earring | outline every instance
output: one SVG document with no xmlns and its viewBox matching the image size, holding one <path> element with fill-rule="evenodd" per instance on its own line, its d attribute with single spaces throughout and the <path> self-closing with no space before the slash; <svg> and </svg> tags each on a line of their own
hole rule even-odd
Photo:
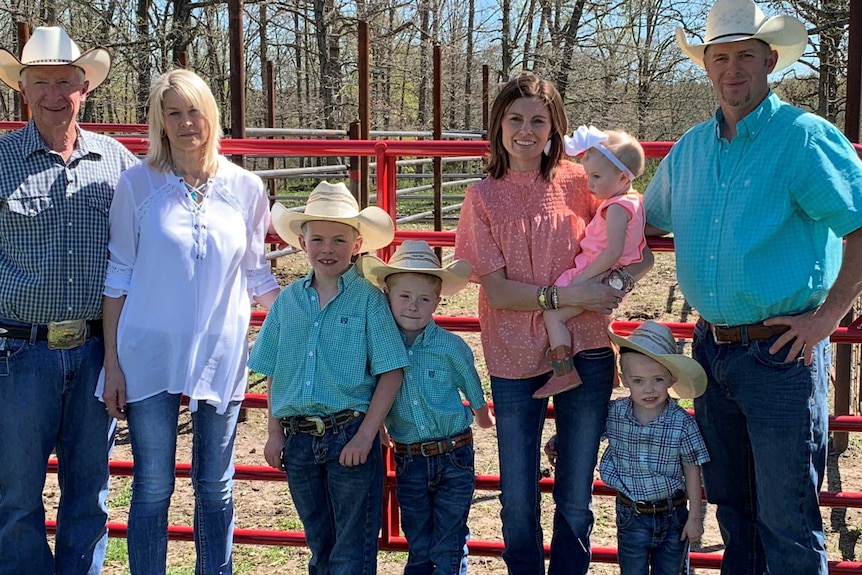
<svg viewBox="0 0 862 575">
<path fill-rule="evenodd" d="M 552 142 L 549 138 L 543 149 L 543 153 L 546 157 L 550 154 Z"/>
</svg>

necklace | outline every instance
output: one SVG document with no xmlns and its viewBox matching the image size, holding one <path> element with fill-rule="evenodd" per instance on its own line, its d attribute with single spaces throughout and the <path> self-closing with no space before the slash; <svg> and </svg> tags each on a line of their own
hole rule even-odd
<svg viewBox="0 0 862 575">
<path fill-rule="evenodd" d="M 179 177 L 185 188 L 188 196 L 194 203 L 199 204 L 203 199 L 207 191 L 211 181 L 211 178 L 207 178 L 197 186 L 194 186 L 184 179 L 174 166 L 173 171 L 176 176 Z"/>
</svg>

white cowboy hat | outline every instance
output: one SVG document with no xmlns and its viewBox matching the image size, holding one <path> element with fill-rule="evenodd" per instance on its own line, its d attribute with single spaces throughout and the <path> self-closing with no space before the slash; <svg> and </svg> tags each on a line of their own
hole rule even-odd
<svg viewBox="0 0 862 575">
<path fill-rule="evenodd" d="M 299 237 L 302 233 L 302 226 L 307 222 L 316 220 L 333 221 L 343 223 L 357 229 L 362 239 L 362 251 L 374 251 L 390 244 L 394 238 L 394 224 L 390 216 L 379 207 L 370 206 L 360 211 L 356 200 L 343 183 L 333 184 L 323 181 L 317 185 L 308 198 L 304 213 L 289 210 L 279 203 L 275 203 L 271 210 L 272 225 L 280 237 L 287 243 L 300 248 Z"/>
<path fill-rule="evenodd" d="M 34 66 L 72 65 L 84 70 L 85 80 L 89 82 L 88 92 L 92 91 L 106 80 L 111 66 L 111 56 L 107 49 L 100 47 L 91 48 L 82 54 L 78 46 L 61 27 L 37 27 L 23 48 L 20 60 L 7 50 L 0 48 L 0 79 L 15 91 L 19 90 L 18 83 L 21 72 L 25 67 Z"/>
<path fill-rule="evenodd" d="M 621 348 L 627 348 L 641 353 L 657 361 L 670 371 L 671 375 L 676 381 L 669 390 L 670 395 L 677 398 L 694 398 L 703 394 L 707 385 L 707 377 L 701 365 L 695 360 L 678 352 L 672 331 L 666 326 L 650 320 L 643 323 L 626 338 L 618 335 L 609 330 L 609 337 Z"/>
<path fill-rule="evenodd" d="M 386 287 L 385 281 L 388 276 L 399 273 L 421 273 L 436 276 L 442 280 L 441 296 L 451 295 L 461 290 L 468 283 L 472 270 L 471 264 L 465 260 L 456 260 L 442 268 L 439 259 L 427 242 L 419 240 L 405 240 L 395 251 L 388 264 L 376 256 L 368 255 L 359 258 L 356 264 L 358 273 L 382 288 Z"/>
<path fill-rule="evenodd" d="M 704 68 L 704 51 L 708 45 L 752 39 L 758 39 L 766 43 L 778 53 L 778 61 L 773 71 L 778 71 L 791 65 L 802 55 L 807 45 L 808 33 L 801 21 L 791 16 L 775 16 L 767 19 L 762 11 L 750 0 L 717 0 L 709 12 L 707 19 L 704 43 L 697 45 L 688 43 L 683 28 L 676 28 L 676 40 L 683 52 L 697 64 Z"/>
</svg>

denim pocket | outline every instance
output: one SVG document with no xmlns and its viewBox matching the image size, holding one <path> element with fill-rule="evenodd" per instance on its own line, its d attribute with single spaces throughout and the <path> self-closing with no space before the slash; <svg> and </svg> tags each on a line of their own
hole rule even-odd
<svg viewBox="0 0 862 575">
<path fill-rule="evenodd" d="M 396 479 L 402 478 L 407 471 L 410 464 L 413 458 L 409 455 L 401 455 L 395 454 L 394 459 L 396 467 Z"/>
<path fill-rule="evenodd" d="M 673 511 L 671 519 L 676 526 L 680 529 L 684 527 L 687 521 L 688 517 L 688 509 L 686 505 L 680 505 Z"/>
<path fill-rule="evenodd" d="M 616 521 L 618 529 L 623 530 L 630 526 L 636 517 L 636 511 L 630 506 L 617 501 L 616 504 Z"/>
<path fill-rule="evenodd" d="M 586 360 L 602 360 L 614 357 L 614 352 L 612 348 L 608 347 L 599 348 L 580 351 L 577 355 L 579 357 Z"/>
<path fill-rule="evenodd" d="M 796 358 L 786 361 L 787 352 L 792 344 L 792 341 L 781 348 L 776 354 L 772 354 L 769 350 L 776 340 L 776 338 L 770 338 L 770 339 L 751 342 L 750 347 L 753 356 L 758 362 L 767 367 L 775 369 L 790 369 L 800 364 L 801 352 Z"/>
<path fill-rule="evenodd" d="M 456 449 L 448 454 L 450 460 L 455 468 L 464 471 L 473 473 L 474 468 L 474 460 L 475 456 L 474 447 L 471 445 L 466 445 Z"/>
</svg>

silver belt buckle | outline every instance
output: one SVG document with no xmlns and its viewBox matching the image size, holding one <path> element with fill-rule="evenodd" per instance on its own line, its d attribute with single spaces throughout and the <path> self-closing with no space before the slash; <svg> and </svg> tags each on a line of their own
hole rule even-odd
<svg viewBox="0 0 862 575">
<path fill-rule="evenodd" d="M 716 332 L 716 328 L 726 328 L 730 326 L 724 325 L 717 325 L 710 322 L 710 331 L 714 340 L 715 344 L 720 345 L 725 345 L 731 343 L 727 341 L 722 341 L 718 339 Z"/>
<path fill-rule="evenodd" d="M 86 320 L 82 319 L 68 320 L 54 322 L 47 323 L 48 333 L 47 341 L 49 349 L 60 350 L 71 349 L 80 346 L 85 342 L 87 334 L 86 329 Z"/>
</svg>

